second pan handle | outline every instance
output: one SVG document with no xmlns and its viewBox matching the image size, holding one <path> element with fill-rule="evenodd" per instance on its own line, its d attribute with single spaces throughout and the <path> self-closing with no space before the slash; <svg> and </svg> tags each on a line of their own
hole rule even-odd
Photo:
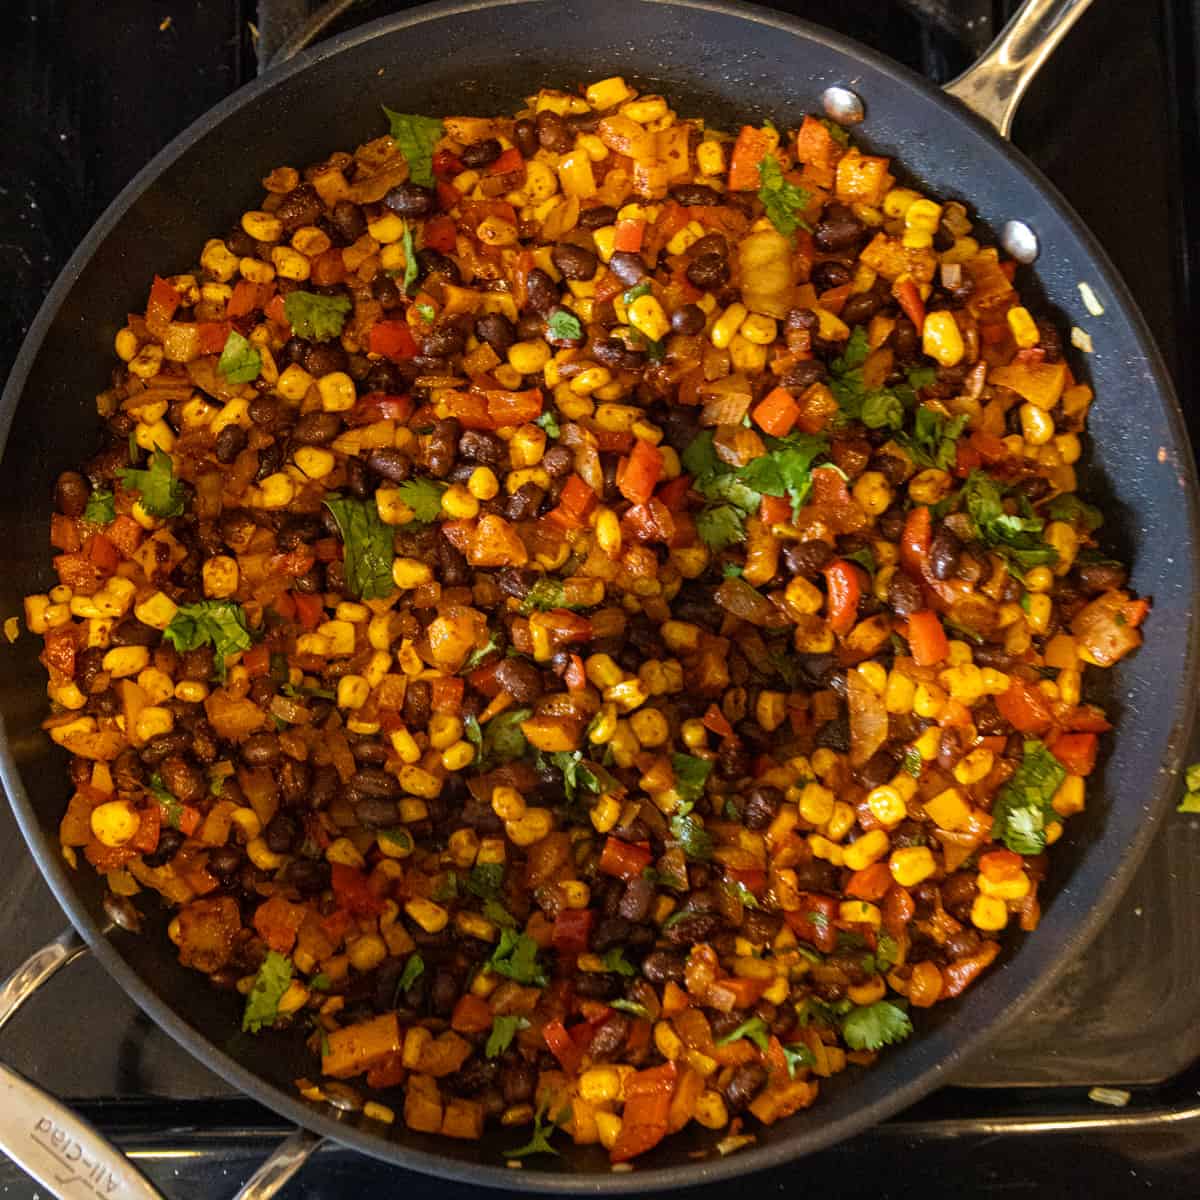
<svg viewBox="0 0 1200 1200">
<path fill-rule="evenodd" d="M 945 86 L 945 91 L 958 99 L 993 126 L 1002 137 L 1009 138 L 1013 119 L 1022 96 L 1035 75 L 1075 23 L 1091 5 L 1092 0 L 1027 0 L 984 54 L 965 72 Z"/>
</svg>

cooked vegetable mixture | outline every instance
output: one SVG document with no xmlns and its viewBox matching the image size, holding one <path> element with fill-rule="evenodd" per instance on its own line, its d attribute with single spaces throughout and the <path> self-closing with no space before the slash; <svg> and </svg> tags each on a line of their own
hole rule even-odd
<svg viewBox="0 0 1200 1200">
<path fill-rule="evenodd" d="M 70 752 L 74 790 L 60 828 L 64 855 L 105 873 L 113 919 L 136 928 L 135 896 L 162 895 L 182 962 L 244 997 L 247 1035 L 306 1037 L 314 1058 L 303 1095 L 425 1132 L 475 1140 L 489 1120 L 513 1127 L 511 1158 L 596 1142 L 620 1165 L 695 1120 L 727 1151 L 817 1099 L 820 1081 L 912 1034 L 913 1012 L 959 996 L 996 960 L 1006 928 L 1036 929 L 1048 848 L 1083 806 L 1106 715 L 1083 698 L 1086 667 L 1109 667 L 1138 646 L 1147 603 L 1126 591 L 1126 570 L 1095 549 L 1101 514 L 1074 493 L 1090 391 L 1065 361 L 1059 331 L 1021 304 L 1015 267 L 975 234 L 966 208 L 914 192 L 827 120 L 717 132 L 610 77 L 574 94 L 543 89 L 515 119 L 386 114 L 391 133 L 312 166 L 272 170 L 261 205 L 200 249 L 197 269 L 153 280 L 147 307 L 116 334 L 117 371 L 98 401 L 106 442 L 82 472 L 60 475 L 51 530 L 59 585 L 26 601 L 27 626 L 45 639 L 53 740 Z"/>
</svg>

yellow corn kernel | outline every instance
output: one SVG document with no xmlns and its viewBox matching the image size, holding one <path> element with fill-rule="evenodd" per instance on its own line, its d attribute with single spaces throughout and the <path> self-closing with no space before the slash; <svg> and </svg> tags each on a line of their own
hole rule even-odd
<svg viewBox="0 0 1200 1200">
<path fill-rule="evenodd" d="M 928 314 L 925 320 L 922 343 L 924 353 L 944 366 L 955 366 L 962 360 L 965 350 L 963 338 L 953 314 L 948 311 L 937 311 Z"/>
<path fill-rule="evenodd" d="M 946 703 L 945 694 L 937 687 L 922 683 L 917 685 L 914 696 L 914 705 L 913 710 L 916 715 L 926 719 L 936 719 L 941 715 Z"/>
<path fill-rule="evenodd" d="M 890 714 L 905 715 L 912 713 L 916 686 L 909 677 L 898 671 L 893 670 L 889 673 L 884 695 L 885 708 Z"/>
<path fill-rule="evenodd" d="M 665 717 L 658 709 L 644 708 L 630 716 L 630 724 L 635 735 L 643 747 L 653 747 L 665 744 L 670 739 L 670 727 Z"/>
<path fill-rule="evenodd" d="M 136 675 L 148 666 L 150 657 L 148 648 L 143 646 L 127 646 L 111 649 L 102 660 L 102 667 L 112 678 L 117 679 Z"/>
<path fill-rule="evenodd" d="M 742 322 L 738 330 L 740 336 L 757 345 L 768 346 L 775 341 L 777 334 L 777 325 L 774 318 L 758 313 L 749 313 Z"/>
<path fill-rule="evenodd" d="M 510 495 L 516 492 L 527 483 L 532 483 L 544 490 L 549 488 L 550 484 L 549 475 L 543 467 L 528 467 L 510 471 L 505 480 L 505 488 Z"/>
<path fill-rule="evenodd" d="M 1032 446 L 1043 446 L 1051 440 L 1056 432 L 1053 418 L 1041 408 L 1029 403 L 1020 405 L 1019 414 L 1022 436 L 1026 444 Z"/>
<path fill-rule="evenodd" d="M 1085 782 L 1082 776 L 1068 775 L 1056 791 L 1052 800 L 1052 806 L 1059 816 L 1065 817 L 1073 815 L 1084 810 L 1085 804 Z"/>
<path fill-rule="evenodd" d="M 868 661 L 859 665 L 856 669 L 858 674 L 877 695 L 882 695 L 886 689 L 887 681 L 887 669 L 880 664 L 872 661 Z"/>
<path fill-rule="evenodd" d="M 284 857 L 271 851 L 265 840 L 261 837 L 256 837 L 247 844 L 246 849 L 247 856 L 254 865 L 262 870 L 271 871 L 278 870 L 284 863 Z"/>
<path fill-rule="evenodd" d="M 417 763 L 421 756 L 420 748 L 411 734 L 407 729 L 402 728 L 394 731 L 389 735 L 392 746 L 403 763 L 410 765 Z"/>
<path fill-rule="evenodd" d="M 981 782 L 991 771 L 994 765 L 994 755 L 992 751 L 982 747 L 972 751 L 957 763 L 953 772 L 956 781 L 964 786 L 968 786 Z"/>
<path fill-rule="evenodd" d="M 871 790 L 867 797 L 867 804 L 873 816 L 883 825 L 888 828 L 893 828 L 901 823 L 907 816 L 907 809 L 903 798 L 897 790 L 890 785 L 881 785 Z"/>
<path fill-rule="evenodd" d="M 614 76 L 595 82 L 588 86 L 585 92 L 585 98 L 590 107 L 597 110 L 613 108 L 633 98 L 635 94 L 622 77 Z"/>
<path fill-rule="evenodd" d="M 595 531 L 596 540 L 601 550 L 610 558 L 616 558 L 620 553 L 622 542 L 622 537 L 619 520 L 616 515 L 611 509 L 604 507 L 598 510 L 596 518 Z"/>
<path fill-rule="evenodd" d="M 1081 690 L 1081 673 L 1078 669 L 1062 670 L 1056 680 L 1059 690 L 1059 699 L 1064 703 L 1070 705 L 1076 705 L 1080 702 Z"/>
<path fill-rule="evenodd" d="M 138 675 L 137 684 L 146 693 L 148 701 L 151 705 L 156 705 L 174 695 L 174 685 L 170 676 L 154 667 L 149 667 Z"/>
<path fill-rule="evenodd" d="M 669 319 L 658 300 L 650 294 L 637 297 L 628 307 L 627 312 L 628 323 L 650 341 L 660 341 L 670 330 Z"/>
<path fill-rule="evenodd" d="M 334 454 L 330 451 L 322 448 L 307 446 L 298 449 L 292 457 L 298 469 L 310 479 L 321 479 L 329 475 L 333 470 L 336 462 Z"/>
<path fill-rule="evenodd" d="M 896 883 L 902 887 L 911 888 L 933 875 L 937 868 L 931 851 L 926 845 L 896 849 L 889 858 L 889 870 Z"/>
<path fill-rule="evenodd" d="M 1048 627 L 1052 612 L 1052 598 L 1045 594 L 1034 594 L 1027 597 L 1026 625 L 1029 631 L 1036 634 L 1044 633 Z"/>
<path fill-rule="evenodd" d="M 406 901 L 404 907 L 406 914 L 422 928 L 426 933 L 437 933 L 444 929 L 448 922 L 448 914 L 446 909 L 439 905 L 424 898 L 418 897 Z"/>
<path fill-rule="evenodd" d="M 231 820 L 243 836 L 246 842 L 251 841 L 262 833 L 262 823 L 253 809 L 246 806 L 242 806 L 235 809 L 231 815 Z"/>
<path fill-rule="evenodd" d="M 335 656 L 348 656 L 354 652 L 355 640 L 355 631 L 354 624 L 348 621 L 340 620 L 331 620 L 322 623 L 318 628 L 317 632 L 328 640 L 329 646 L 328 654 Z"/>
<path fill-rule="evenodd" d="M 430 718 L 428 731 L 430 744 L 434 749 L 442 750 L 452 745 L 461 738 L 463 729 L 462 721 L 455 715 L 448 713 L 435 713 Z"/>
<path fill-rule="evenodd" d="M 1034 593 L 1049 591 L 1053 584 L 1054 577 L 1053 572 L 1046 566 L 1036 566 L 1027 571 L 1025 575 L 1024 584 L 1027 591 Z"/>
<path fill-rule="evenodd" d="M 855 871 L 862 870 L 883 858 L 890 848 L 889 836 L 882 830 L 873 830 L 864 834 L 853 843 L 843 849 L 844 866 Z"/>
<path fill-rule="evenodd" d="M 163 734 L 170 733 L 174 727 L 174 715 L 169 709 L 149 704 L 139 712 L 133 731 L 133 739 L 141 744 Z"/>
<path fill-rule="evenodd" d="M 702 140 L 697 148 L 696 152 L 697 168 L 702 176 L 722 176 L 725 172 L 725 159 L 724 150 L 721 143 L 713 139 Z"/>
<path fill-rule="evenodd" d="M 1009 914 L 1004 901 L 994 897 L 981 894 L 974 899 L 970 916 L 972 924 L 981 930 L 988 932 L 1003 930 L 1007 926 Z"/>
<path fill-rule="evenodd" d="M 618 1100 L 621 1094 L 621 1078 L 616 1068 L 611 1066 L 596 1066 L 584 1070 L 580 1075 L 578 1081 L 579 1093 L 584 1100 L 590 1103 L 603 1103 Z"/>
<path fill-rule="evenodd" d="M 870 516 L 877 516 L 886 510 L 891 503 L 893 494 L 892 489 L 884 475 L 876 471 L 865 471 L 855 483 L 852 494 L 854 498 Z"/>
<path fill-rule="evenodd" d="M 918 234 L 932 236 L 937 230 L 941 217 L 942 207 L 935 202 L 925 198 L 919 198 L 907 206 L 904 216 L 906 230 Z"/>
<path fill-rule="evenodd" d="M 382 938 L 375 934 L 365 934 L 350 942 L 346 949 L 347 956 L 352 968 L 361 973 L 367 973 L 378 967 L 388 955 L 387 947 Z"/>
<path fill-rule="evenodd" d="M 734 337 L 729 346 L 730 361 L 736 370 L 751 373 L 761 372 L 766 367 L 768 352 L 767 347 L 755 344 L 738 333 Z"/>
<path fill-rule="evenodd" d="M 204 271 L 220 282 L 227 282 L 236 274 L 238 266 L 238 256 L 232 253 L 222 240 L 213 238 L 206 242 L 200 257 L 200 265 Z"/>
<path fill-rule="evenodd" d="M 410 558 L 398 558 L 393 561 L 393 580 L 397 587 L 403 589 L 413 589 L 431 581 L 433 577 L 432 568 L 419 560 Z"/>
<path fill-rule="evenodd" d="M 593 241 L 598 255 L 603 263 L 609 263 L 615 248 L 616 226 L 609 225 L 598 228 L 592 231 Z"/>
<path fill-rule="evenodd" d="M 173 430 L 164 420 L 158 419 L 149 424 L 139 422 L 135 429 L 135 440 L 141 448 L 151 451 L 156 448 L 169 452 L 174 448 L 176 438 Z"/>
<path fill-rule="evenodd" d="M 298 364 L 291 364 L 280 374 L 275 390 L 286 399 L 296 403 L 300 402 L 304 398 L 314 381 L 312 376 Z"/>
<path fill-rule="evenodd" d="M 596 186 L 590 158 L 584 151 L 579 150 L 561 157 L 558 163 L 557 172 L 560 185 L 565 195 L 585 199 L 595 195 Z"/>
<path fill-rule="evenodd" d="M 553 830 L 554 819 L 551 810 L 543 808 L 529 808 L 521 818 L 505 821 L 505 834 L 518 847 L 528 847 L 542 840 Z"/>
<path fill-rule="evenodd" d="M 135 357 L 138 351 L 138 340 L 132 330 L 124 326 L 116 335 L 114 341 L 114 349 L 120 359 L 125 362 L 129 362 Z"/>
<path fill-rule="evenodd" d="M 480 505 L 478 500 L 462 483 L 456 483 L 446 488 L 441 497 L 441 509 L 444 514 L 454 520 L 469 520 L 478 515 Z"/>
<path fill-rule="evenodd" d="M 1062 575 L 1071 569 L 1078 552 L 1079 542 L 1078 534 L 1071 525 L 1061 521 L 1052 521 L 1046 528 L 1043 536 L 1046 542 L 1056 550 L 1058 557 L 1053 569 L 1054 575 Z"/>
<path fill-rule="evenodd" d="M 603 689 L 610 687 L 624 679 L 624 672 L 608 654 L 598 653 L 589 656 L 585 662 L 585 672 L 589 681 L 598 688 Z"/>
<path fill-rule="evenodd" d="M 653 1036 L 656 1049 L 669 1061 L 674 1061 L 681 1057 L 684 1051 L 684 1044 L 672 1026 L 668 1021 L 657 1021 L 653 1028 Z"/>
<path fill-rule="evenodd" d="M 911 205 L 922 199 L 921 195 L 912 189 L 901 187 L 891 188 L 885 195 L 882 207 L 885 215 L 895 219 L 903 219 Z"/>
<path fill-rule="evenodd" d="M 881 925 L 882 915 L 880 910 L 876 905 L 860 900 L 851 900 L 842 902 L 839 906 L 839 920 L 846 922 L 860 924 L 867 924 L 877 927 Z"/>
<path fill-rule="evenodd" d="M 815 614 L 821 611 L 825 599 L 823 593 L 810 582 L 802 577 L 797 576 L 789 582 L 784 594 L 784 603 L 789 612 L 795 617 Z"/>
<path fill-rule="evenodd" d="M 276 472 L 264 478 L 261 482 L 257 499 L 260 507 L 268 509 L 281 509 L 290 504 L 295 494 L 295 485 L 292 479 L 286 474 L 282 472 Z"/>
<path fill-rule="evenodd" d="M 608 368 L 602 366 L 588 367 L 571 378 L 568 385 L 575 394 L 583 396 L 590 395 L 611 382 L 612 376 Z"/>
<path fill-rule="evenodd" d="M 978 887 L 981 894 L 986 896 L 1004 901 L 1013 901 L 1023 899 L 1030 891 L 1032 886 L 1029 877 L 1022 873 L 1013 878 L 994 881 L 990 879 L 984 874 L 980 873 L 977 878 Z"/>
<path fill-rule="evenodd" d="M 968 662 L 960 666 L 948 668 L 939 675 L 939 680 L 948 690 L 951 698 L 968 707 L 972 706 L 983 696 L 984 692 L 981 669 Z"/>
<path fill-rule="evenodd" d="M 619 801 L 611 795 L 605 793 L 590 810 L 590 820 L 595 830 L 602 834 L 609 832 L 617 824 L 621 814 L 621 806 Z"/>
<path fill-rule="evenodd" d="M 354 382 L 346 372 L 335 371 L 321 377 L 317 382 L 317 388 L 321 398 L 322 409 L 327 412 L 339 412 L 348 410 L 354 406 L 357 397 Z"/>
<path fill-rule="evenodd" d="M 707 731 L 699 719 L 688 719 L 681 724 L 680 733 L 685 745 L 692 749 L 702 749 L 707 747 Z"/>
<path fill-rule="evenodd" d="M 619 110 L 620 114 L 642 125 L 659 120 L 668 114 L 668 106 L 666 101 L 661 95 L 650 95 L 627 101 L 621 105 Z"/>
<path fill-rule="evenodd" d="M 475 748 L 466 740 L 461 740 L 454 743 L 443 751 L 441 757 L 442 766 L 448 771 L 452 772 L 461 770 L 472 763 L 475 758 Z"/>
<path fill-rule="evenodd" d="M 718 1091 L 706 1088 L 696 1100 L 694 1115 L 696 1122 L 705 1128 L 712 1130 L 722 1129 L 728 1124 L 729 1116 L 726 1104 L 723 1097 Z"/>
<path fill-rule="evenodd" d="M 833 792 L 827 788 L 814 782 L 808 782 L 801 791 L 798 807 L 800 817 L 805 821 L 815 826 L 825 826 L 833 817 L 835 805 L 835 797 Z"/>
<path fill-rule="evenodd" d="M 275 277 L 274 267 L 253 257 L 246 256 L 239 260 L 238 269 L 241 276 L 249 282 L 257 284 L 266 284 L 272 282 Z"/>
<path fill-rule="evenodd" d="M 1078 435 L 1071 433 L 1054 436 L 1053 445 L 1058 452 L 1061 462 L 1065 465 L 1072 465 L 1078 461 L 1082 453 L 1082 444 Z"/>
<path fill-rule="evenodd" d="M 171 622 L 177 611 L 177 606 L 172 599 L 159 590 L 134 607 L 135 615 L 142 623 L 163 631 Z"/>
<path fill-rule="evenodd" d="M 631 678 L 614 684 L 604 690 L 603 694 L 605 701 L 615 704 L 619 711 L 626 713 L 632 712 L 646 702 L 648 695 L 646 690 L 639 679 Z"/>
<path fill-rule="evenodd" d="M 807 840 L 814 857 L 830 862 L 836 866 L 844 866 L 844 851 L 842 847 L 824 836 L 813 834 Z"/>
<path fill-rule="evenodd" d="M 682 255 L 705 234 L 704 227 L 696 221 L 691 221 L 673 235 L 666 245 L 667 253 L 673 255 Z"/>
<path fill-rule="evenodd" d="M 348 709 L 357 709 L 362 707 L 368 700 L 370 693 L 370 687 L 367 681 L 362 675 L 348 674 L 338 679 L 337 694 L 337 704 L 339 708 Z"/>
<path fill-rule="evenodd" d="M 755 718 L 760 726 L 770 733 L 782 725 L 787 715 L 787 698 L 785 693 L 771 690 L 764 690 L 759 694 L 755 707 Z"/>
<path fill-rule="evenodd" d="M 924 804 L 925 813 L 940 828 L 953 831 L 963 828 L 969 823 L 971 810 L 958 789 L 951 787 L 943 791 Z"/>
<path fill-rule="evenodd" d="M 239 568 L 236 559 L 227 555 L 217 555 L 204 561 L 202 573 L 204 595 L 211 598 L 228 598 L 236 593 L 239 582 Z"/>
<path fill-rule="evenodd" d="M 377 488 L 375 494 L 377 509 L 381 520 L 387 525 L 399 525 L 406 524 L 413 519 L 413 511 L 403 498 L 403 494 L 398 487 L 384 485 Z"/>
<path fill-rule="evenodd" d="M 136 835 L 140 825 L 140 818 L 136 811 L 125 801 L 116 800 L 100 804 L 91 811 L 90 824 L 92 832 L 103 845 L 113 848 L 117 848 L 125 844 Z"/>
<path fill-rule="evenodd" d="M 1008 310 L 1006 317 L 1011 332 L 1018 347 L 1022 349 L 1030 349 L 1038 344 L 1040 337 L 1035 321 L 1027 309 L 1022 306 L 1014 306 Z"/>
<path fill-rule="evenodd" d="M 403 789 L 412 795 L 430 799 L 435 798 L 441 791 L 441 779 L 418 767 L 406 765 L 399 771 L 399 780 Z"/>
<path fill-rule="evenodd" d="M 607 1150 L 611 1150 L 616 1143 L 621 1131 L 622 1123 L 621 1117 L 614 1113 L 605 1111 L 596 1111 L 595 1116 L 596 1128 L 602 1147 Z"/>
<path fill-rule="evenodd" d="M 493 790 L 491 803 L 495 814 L 503 821 L 515 820 L 524 816 L 527 807 L 524 797 L 514 788 L 506 786 L 500 786 Z"/>
<path fill-rule="evenodd" d="M 241 227 L 248 235 L 258 241 L 267 242 L 275 242 L 280 240 L 283 230 L 281 221 L 267 212 L 252 210 L 244 213 L 241 219 Z"/>
<path fill-rule="evenodd" d="M 587 884 L 579 880 L 569 880 L 558 884 L 566 908 L 581 910 L 586 908 L 590 900 L 590 889 Z"/>
<path fill-rule="evenodd" d="M 909 483 L 909 495 L 917 504 L 936 504 L 948 494 L 954 482 L 953 477 L 948 472 L 934 468 L 929 468 L 918 473 Z"/>
<path fill-rule="evenodd" d="M 325 856 L 328 862 L 361 869 L 366 864 L 363 856 L 348 837 L 336 838 L 326 849 Z M 261 839 L 254 839 L 261 843 L 265 850 L 265 843 Z"/>
<path fill-rule="evenodd" d="M 287 246 L 275 246 L 271 252 L 271 260 L 278 276 L 282 278 L 297 281 L 303 281 L 308 279 L 311 271 L 310 261 L 306 256 Z"/>
<path fill-rule="evenodd" d="M 182 681 L 173 688 L 173 693 L 176 698 L 187 703 L 201 703 L 206 699 L 210 691 L 206 684 L 195 681 Z"/>
</svg>

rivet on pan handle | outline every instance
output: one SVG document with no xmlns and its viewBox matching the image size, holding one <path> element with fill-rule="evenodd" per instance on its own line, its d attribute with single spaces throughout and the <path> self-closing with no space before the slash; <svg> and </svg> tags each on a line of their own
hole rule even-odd
<svg viewBox="0 0 1200 1200">
<path fill-rule="evenodd" d="M 1012 121 L 1024 92 L 1040 68 L 1072 26 L 1091 4 L 1093 0 L 1027 0 L 979 60 L 944 89 L 989 123 L 1006 139 L 1010 136 Z"/>
<path fill-rule="evenodd" d="M 40 1087 L 0 1063 L 0 1150 L 60 1200 L 166 1200 L 163 1196 L 105 1136 Z M 0 986 L 0 1030 L 46 981 L 87 952 L 87 946 L 72 928 L 27 958 Z M 322 1141 L 318 1136 L 301 1129 L 286 1139 L 246 1183 L 234 1200 L 270 1200 L 299 1169 Z"/>
</svg>

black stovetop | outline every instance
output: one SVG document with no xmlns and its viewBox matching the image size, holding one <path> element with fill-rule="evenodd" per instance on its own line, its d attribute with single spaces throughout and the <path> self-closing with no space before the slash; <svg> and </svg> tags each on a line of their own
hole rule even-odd
<svg viewBox="0 0 1200 1200">
<path fill-rule="evenodd" d="M 955 1083 L 887 1125 L 827 1152 L 755 1178 L 773 1193 L 802 1186 L 848 1197 L 924 1197 L 998 1189 L 1089 1190 L 1100 1197 L 1150 1188 L 1163 1195 L 1194 1194 L 1200 1153 L 1200 931 L 1193 912 L 1200 892 L 1200 820 L 1180 817 L 1168 822 L 1126 898 L 1102 934 L 1045 1001 L 959 1071 Z M 109 200 L 161 145 L 244 81 L 300 28 L 317 0 L 8 0 L 9 31 L 0 53 L 9 116 L 0 146 L 0 380 L 58 269 Z M 1200 404 L 1191 397 L 1196 316 L 1188 288 L 1200 243 L 1200 192 L 1183 181 L 1200 178 L 1194 62 L 1198 27 L 1195 0 L 1097 0 L 1027 96 L 1013 138 L 1062 190 L 1104 244 L 1139 300 L 1175 375 L 1194 436 L 1200 435 Z M 78 1107 L 124 1146 L 171 1199 L 228 1197 L 285 1132 L 276 1117 L 237 1096 L 154 1027 L 93 962 L 85 960 L 49 986 L 2 1034 L 0 1057 Z M 777 0 L 772 5 L 850 34 L 942 82 L 966 65 L 1016 4 L 1011 0 Z M 0 808 L 0 976 L 61 928 L 64 919 L 26 853 L 7 808 Z M 404 1174 L 342 1151 L 326 1150 L 282 1193 L 286 1198 L 340 1196 L 398 1186 L 416 1194 L 466 1196 L 466 1188 Z M 326 33 L 410 6 L 401 0 L 358 0 Z M 0 1158 L 0 1197 L 33 1198 L 38 1190 Z M 1092 1085 L 1125 1085 L 1132 1093 L 1126 1109 L 1105 1108 L 1086 1098 Z"/>
</svg>

